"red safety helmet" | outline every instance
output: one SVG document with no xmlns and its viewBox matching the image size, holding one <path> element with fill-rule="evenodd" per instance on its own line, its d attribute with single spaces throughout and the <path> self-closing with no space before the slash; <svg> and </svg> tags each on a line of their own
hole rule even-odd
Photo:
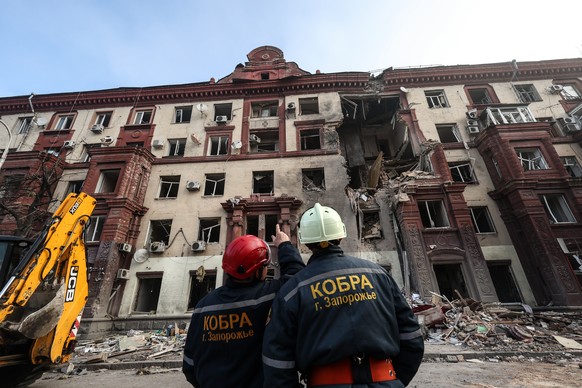
<svg viewBox="0 0 582 388">
<path fill-rule="evenodd" d="M 227 274 L 237 279 L 246 279 L 252 276 L 260 267 L 269 265 L 270 259 L 270 249 L 267 243 L 263 240 L 253 235 L 243 235 L 233 240 L 228 246 L 223 256 L 222 267 Z"/>
</svg>

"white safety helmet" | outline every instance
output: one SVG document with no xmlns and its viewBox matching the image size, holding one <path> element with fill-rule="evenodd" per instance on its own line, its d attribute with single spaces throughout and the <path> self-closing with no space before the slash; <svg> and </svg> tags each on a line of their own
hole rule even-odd
<svg viewBox="0 0 582 388">
<path fill-rule="evenodd" d="M 341 219 L 340 215 L 332 208 L 315 203 L 313 207 L 304 212 L 300 221 L 298 234 L 300 242 L 304 244 L 314 243 L 339 239 L 346 237 L 346 229 L 344 224 Z"/>
</svg>

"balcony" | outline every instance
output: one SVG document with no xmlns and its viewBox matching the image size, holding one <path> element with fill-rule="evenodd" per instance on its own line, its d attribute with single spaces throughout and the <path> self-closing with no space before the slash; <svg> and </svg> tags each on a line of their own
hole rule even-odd
<svg viewBox="0 0 582 388">
<path fill-rule="evenodd" d="M 483 110 L 480 116 L 485 128 L 494 125 L 502 125 L 537 122 L 527 105 L 504 105 L 495 107 L 490 106 Z"/>
</svg>

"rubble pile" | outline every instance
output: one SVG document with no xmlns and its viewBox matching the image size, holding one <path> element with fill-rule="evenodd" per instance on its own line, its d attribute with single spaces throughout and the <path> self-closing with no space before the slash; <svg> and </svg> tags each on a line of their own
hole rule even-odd
<svg viewBox="0 0 582 388">
<path fill-rule="evenodd" d="M 443 343 L 466 346 L 474 350 L 484 351 L 533 353 L 574 350 L 582 351 L 582 310 L 562 311 L 535 311 L 526 305 L 516 305 L 511 309 L 499 303 L 484 303 L 470 299 L 462 298 L 456 300 L 424 304 L 413 298 L 413 310 L 422 326 L 427 342 L 436 344 Z"/>
<path fill-rule="evenodd" d="M 147 332 L 136 330 L 131 330 L 122 335 L 116 335 L 93 341 L 80 341 L 76 348 L 72 359 L 72 363 L 77 365 L 81 364 L 126 362 L 130 362 L 165 359 L 181 359 L 186 336 L 186 331 L 183 329 L 174 330 L 174 325 L 163 330 L 152 332 Z"/>
</svg>

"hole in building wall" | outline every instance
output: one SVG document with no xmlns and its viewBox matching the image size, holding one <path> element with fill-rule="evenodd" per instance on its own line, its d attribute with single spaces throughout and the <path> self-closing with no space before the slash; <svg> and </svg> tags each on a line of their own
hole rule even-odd
<svg viewBox="0 0 582 388">
<path fill-rule="evenodd" d="M 456 290 L 464 297 L 469 297 L 464 277 L 462 271 L 461 264 L 435 264 L 433 267 L 435 273 L 440 294 L 443 295 L 450 300 L 458 299 L 458 294 L 454 291 Z"/>
</svg>

